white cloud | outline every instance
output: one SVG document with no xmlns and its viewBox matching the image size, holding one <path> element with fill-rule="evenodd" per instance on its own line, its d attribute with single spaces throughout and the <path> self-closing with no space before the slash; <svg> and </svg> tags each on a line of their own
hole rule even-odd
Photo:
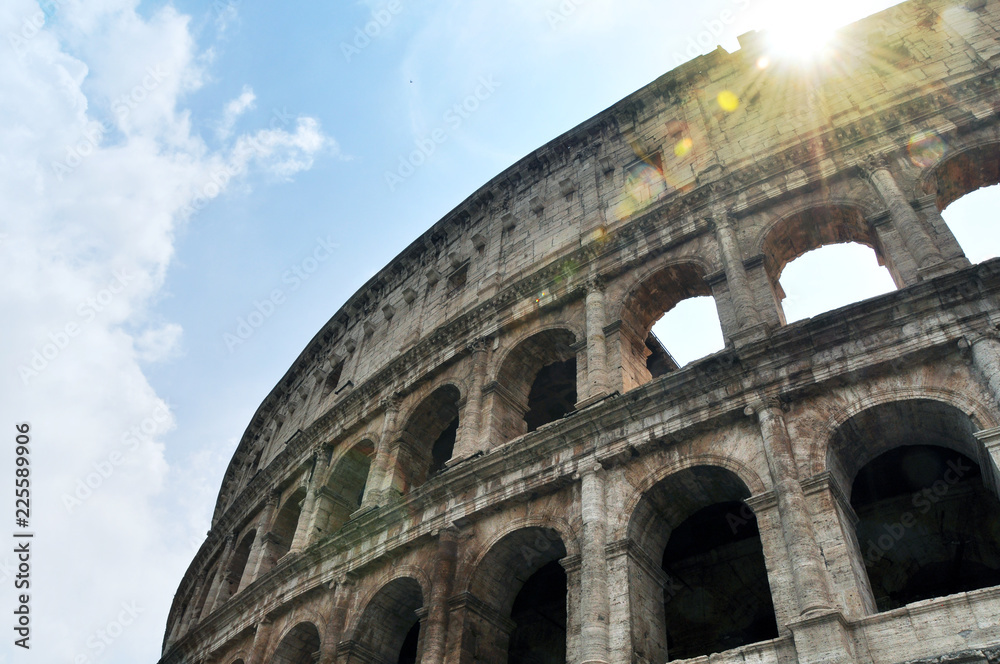
<svg viewBox="0 0 1000 664">
<path fill-rule="evenodd" d="M 31 653 L 41 661 L 74 661 L 81 655 L 93 661 L 128 664 L 156 659 L 170 601 L 193 552 L 192 542 L 201 540 L 232 441 L 205 441 L 208 458 L 186 460 L 179 469 L 168 467 L 162 439 L 174 425 L 173 415 L 148 382 L 142 364 L 170 359 L 177 353 L 183 330 L 172 322 L 149 323 L 147 310 L 163 283 L 179 226 L 199 207 L 254 171 L 285 179 L 311 167 L 318 155 L 339 153 L 315 119 L 295 117 L 211 149 L 194 130 L 184 95 L 204 85 L 206 60 L 196 48 L 187 18 L 169 6 L 140 16 L 134 0 L 63 0 L 55 5 L 58 18 L 41 29 L 29 29 L 40 10 L 32 0 L 8 0 L 0 4 L 0 90 L 0 201 L 0 308 L 4 313 L 0 384 L 6 441 L 13 440 L 13 423 L 27 421 L 32 425 L 33 505 L 31 527 L 37 534 L 32 591 L 34 634 Z M 124 602 L 140 609 L 133 623 L 109 642 L 98 635 L 120 614 Z M 164 490 L 175 487 L 192 492 L 198 502 L 163 507 Z M 222 112 L 236 117 L 252 103 L 250 88 Z M 12 483 L 13 463 L 10 454 L 0 456 L 0 475 Z M 0 656 L 17 655 L 9 637 L 0 648 Z"/>
<path fill-rule="evenodd" d="M 233 128 L 236 122 L 243 113 L 254 108 L 255 104 L 256 96 L 250 86 L 244 86 L 242 93 L 236 98 L 229 102 L 226 106 L 221 124 L 217 132 L 220 139 L 228 138 L 232 133 Z"/>
<path fill-rule="evenodd" d="M 140 361 L 149 363 L 160 362 L 176 357 L 179 353 L 179 345 L 182 334 L 182 326 L 170 323 L 158 328 L 150 328 L 143 331 L 135 340 L 137 356 Z"/>
</svg>

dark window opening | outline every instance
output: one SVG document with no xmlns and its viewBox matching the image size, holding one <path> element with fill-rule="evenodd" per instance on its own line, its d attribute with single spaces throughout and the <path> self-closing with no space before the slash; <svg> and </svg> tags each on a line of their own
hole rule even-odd
<svg viewBox="0 0 1000 664">
<path fill-rule="evenodd" d="M 322 398 L 326 398 L 330 393 L 335 391 L 339 383 L 343 368 L 343 362 L 339 362 L 329 373 L 324 381 L 322 393 Z"/>
<path fill-rule="evenodd" d="M 877 457 L 859 471 L 853 483 L 851 502 L 858 516 L 857 537 L 877 610 L 888 611 L 916 601 L 1000 585 L 1000 502 L 983 486 L 980 467 L 964 455 L 946 448 L 930 445 L 910 445 L 891 450 Z"/>
<path fill-rule="evenodd" d="M 542 368 L 536 376 L 528 396 L 528 410 L 524 417 L 527 427 L 527 432 L 531 432 L 546 424 L 559 419 L 574 410 L 577 399 L 577 369 L 575 357 L 565 361 L 552 363 Z"/>
<path fill-rule="evenodd" d="M 440 435 L 434 443 L 432 447 L 432 463 L 429 475 L 432 476 L 444 470 L 446 463 L 451 459 L 456 441 L 459 419 L 456 417 Z"/>
<path fill-rule="evenodd" d="M 449 278 L 448 281 L 449 290 L 456 290 L 464 287 L 467 282 L 468 272 L 468 265 L 467 263 L 454 271 Z"/>
<path fill-rule="evenodd" d="M 566 664 L 566 628 L 567 616 L 566 609 L 567 583 L 565 571 L 557 561 L 548 563 L 530 576 L 514 600 L 511 616 L 516 625 L 510 636 L 508 651 L 508 664 Z"/>
<path fill-rule="evenodd" d="M 744 502 L 733 501 L 715 504 L 697 511 L 673 530 L 663 555 L 662 567 L 668 578 L 664 593 L 668 659 L 675 660 L 710 654 L 777 637 L 778 632 L 756 519 Z"/>
<path fill-rule="evenodd" d="M 418 651 L 420 624 L 418 620 L 409 630 L 403 642 L 398 659 L 398 664 L 416 664 Z"/>
</svg>

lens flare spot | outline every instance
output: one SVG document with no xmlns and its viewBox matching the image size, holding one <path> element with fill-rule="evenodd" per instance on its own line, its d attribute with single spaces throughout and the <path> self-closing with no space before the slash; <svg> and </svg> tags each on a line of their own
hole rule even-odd
<svg viewBox="0 0 1000 664">
<path fill-rule="evenodd" d="M 946 143 L 934 131 L 922 131 L 912 136 L 908 142 L 908 151 L 911 162 L 918 167 L 928 167 L 938 162 L 944 155 L 947 149 Z"/>
<path fill-rule="evenodd" d="M 674 154 L 678 157 L 684 157 L 690 152 L 694 144 L 692 139 L 688 137 L 685 137 L 674 146 Z"/>
<path fill-rule="evenodd" d="M 717 98 L 717 102 L 722 109 L 727 112 L 734 112 L 739 106 L 739 99 L 733 92 L 727 90 L 720 92 Z"/>
<path fill-rule="evenodd" d="M 758 69 L 762 70 L 767 68 L 770 64 L 770 60 L 767 56 L 762 56 L 756 61 L 756 65 Z"/>
</svg>

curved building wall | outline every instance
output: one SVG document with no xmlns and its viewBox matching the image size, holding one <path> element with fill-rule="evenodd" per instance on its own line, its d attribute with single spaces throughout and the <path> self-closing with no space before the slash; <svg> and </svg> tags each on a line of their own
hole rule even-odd
<svg viewBox="0 0 1000 664">
<path fill-rule="evenodd" d="M 332 316 L 257 410 L 226 473 L 208 536 L 178 588 L 167 623 L 162 662 L 339 662 L 661 662 L 722 652 L 724 661 L 897 662 L 965 653 L 995 661 L 1000 641 L 1000 470 L 1000 348 L 997 310 L 1000 262 L 970 265 L 939 212 L 971 190 L 1000 181 L 997 65 L 1000 60 L 1000 2 L 910 1 L 842 30 L 838 66 L 811 77 L 792 66 L 758 67 L 764 47 L 752 32 L 733 55 L 720 50 L 689 62 L 539 149 L 499 175 L 410 245 Z M 868 246 L 894 278 L 895 292 L 786 326 L 779 278 L 788 263 L 814 248 L 848 241 Z M 713 296 L 726 347 L 681 368 L 649 333 L 655 319 L 689 297 Z M 964 513 L 978 526 L 957 527 Z"/>
</svg>

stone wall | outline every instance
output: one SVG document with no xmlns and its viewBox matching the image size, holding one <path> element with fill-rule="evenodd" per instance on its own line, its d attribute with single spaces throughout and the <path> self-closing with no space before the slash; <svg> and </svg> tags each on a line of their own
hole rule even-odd
<svg viewBox="0 0 1000 664">
<path fill-rule="evenodd" d="M 858 472 L 880 454 L 917 443 L 896 434 L 919 431 L 921 444 L 958 450 L 976 464 L 987 529 L 961 545 L 971 551 L 1000 542 L 1000 433 L 999 260 L 970 266 L 939 212 L 962 194 L 998 181 L 1000 2 L 910 1 L 842 30 L 839 65 L 814 76 L 776 62 L 758 67 L 765 43 L 751 32 L 732 55 L 720 50 L 687 63 L 526 157 L 475 193 L 376 275 L 331 318 L 257 410 L 226 474 L 208 537 L 181 583 L 169 615 L 161 663 L 291 663 L 506 663 L 510 652 L 550 632 L 525 626 L 529 613 L 565 632 L 565 644 L 538 650 L 576 663 L 662 662 L 701 649 L 715 661 L 893 663 L 946 657 L 984 662 L 1000 640 L 1000 587 L 973 582 L 879 613 L 869 576 L 875 573 L 851 495 Z M 841 241 L 868 245 L 894 277 L 898 291 L 786 326 L 779 279 L 784 266 L 811 249 Z M 647 338 L 654 320 L 687 297 L 713 295 L 727 347 L 709 357 L 654 378 L 647 364 Z M 566 416 L 537 416 L 553 405 L 537 395 L 537 377 L 556 362 L 575 367 L 575 402 Z M 878 507 L 891 536 L 898 524 L 937 537 L 930 518 L 906 520 L 906 493 Z M 922 587 L 920 574 L 973 559 L 956 554 L 879 581 L 878 588 Z M 721 560 L 727 568 L 721 588 L 709 577 Z M 552 592 L 565 592 L 564 611 L 552 611 Z M 754 603 L 739 600 L 739 588 L 754 588 Z M 763 570 L 742 561 L 762 555 Z"/>
</svg>

